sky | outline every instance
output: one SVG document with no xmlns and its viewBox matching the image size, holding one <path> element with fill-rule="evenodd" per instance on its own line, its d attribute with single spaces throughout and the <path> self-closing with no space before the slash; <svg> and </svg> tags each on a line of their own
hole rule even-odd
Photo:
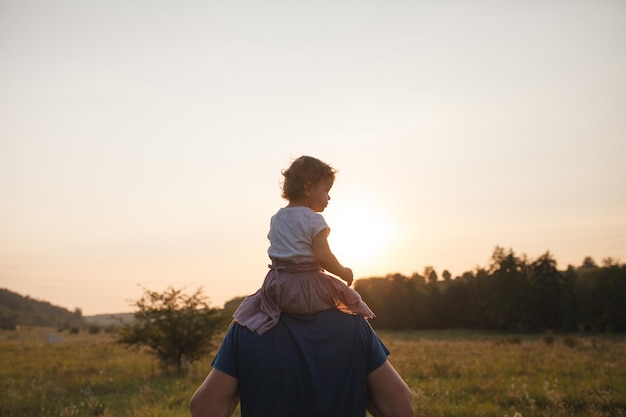
<svg viewBox="0 0 626 417">
<path fill-rule="evenodd" d="M 281 171 L 300 155 L 316 156 L 339 170 L 328 207 L 323 214 L 331 229 L 329 244 L 341 263 L 352 268 L 357 279 L 400 273 L 410 275 L 431 265 L 440 276 L 446 269 L 454 276 L 488 265 L 496 245 L 535 259 L 549 251 L 563 270 L 590 255 L 599 264 L 608 256 L 626 263 L 626 3 L 618 0 L 520 1 L 263 1 L 87 1 L 0 0 L 0 287 L 89 315 L 130 311 L 145 289 L 185 288 L 190 293 L 201 287 L 213 306 L 258 290 L 266 272 L 269 218 L 286 203 L 280 196 Z"/>
</svg>

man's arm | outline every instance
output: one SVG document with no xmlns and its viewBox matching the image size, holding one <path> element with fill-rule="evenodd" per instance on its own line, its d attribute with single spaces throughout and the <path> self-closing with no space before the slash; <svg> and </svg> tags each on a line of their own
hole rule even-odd
<svg viewBox="0 0 626 417">
<path fill-rule="evenodd" d="M 216 369 L 212 369 L 208 376 L 196 391 L 192 397 L 191 402 L 191 413 L 192 417 L 227 417 L 231 416 L 239 402 L 238 384 L 237 379 L 227 374 Z"/>
<path fill-rule="evenodd" d="M 388 360 L 384 364 L 372 372 L 367 377 L 367 389 L 368 401 L 367 410 L 375 417 L 414 417 L 412 406 L 411 393 L 408 387 L 390 363 Z"/>
</svg>

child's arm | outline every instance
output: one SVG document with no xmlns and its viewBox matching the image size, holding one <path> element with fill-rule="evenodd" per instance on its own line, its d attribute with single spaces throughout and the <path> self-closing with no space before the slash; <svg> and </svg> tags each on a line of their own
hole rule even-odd
<svg viewBox="0 0 626 417">
<path fill-rule="evenodd" d="M 314 237 L 313 242 L 313 252 L 320 265 L 327 271 L 338 276 L 347 283 L 349 287 L 353 281 L 353 274 L 352 270 L 341 265 L 331 250 L 328 243 L 327 238 L 330 231 L 328 228 L 325 228 Z"/>
</svg>

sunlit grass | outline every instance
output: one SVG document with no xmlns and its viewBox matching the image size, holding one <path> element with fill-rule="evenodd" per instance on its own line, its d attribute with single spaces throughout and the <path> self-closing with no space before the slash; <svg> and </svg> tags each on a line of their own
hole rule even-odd
<svg viewBox="0 0 626 417">
<path fill-rule="evenodd" d="M 155 416 L 189 416 L 189 398 L 210 369 L 209 358 L 198 364 L 183 378 L 162 374 L 157 361 L 144 352 L 129 349 L 115 344 L 112 335 L 75 335 L 65 334 L 62 342 L 48 345 L 44 330 L 21 331 L 19 337 L 4 331 L 0 344 L 0 415 L 5 416 Z"/>
<path fill-rule="evenodd" d="M 414 394 L 413 404 L 417 415 L 430 416 L 514 416 L 516 412 L 523 416 L 621 416 L 626 414 L 626 341 L 607 338 L 576 338 L 574 348 L 562 341 L 568 338 L 556 337 L 551 345 L 539 337 L 480 337 L 468 334 L 466 340 L 459 339 L 453 332 L 449 341 L 444 333 L 437 332 L 438 340 L 428 333 L 383 333 L 382 338 L 392 351 L 391 361 L 410 386 Z"/>
<path fill-rule="evenodd" d="M 392 354 L 389 358 L 413 391 L 413 405 L 417 416 L 531 416 L 626 416 L 626 339 L 607 336 L 594 337 L 562 336 L 513 336 L 454 331 L 450 332 L 379 332 Z M 172 416 L 189 416 L 188 405 L 190 397 L 210 369 L 210 357 L 197 363 L 184 378 L 163 374 L 155 360 L 144 352 L 129 350 L 113 343 L 112 335 L 65 334 L 62 342 L 48 345 L 45 330 L 35 329 L 0 333 L 0 415 L 9 417 L 42 416 Z"/>
</svg>

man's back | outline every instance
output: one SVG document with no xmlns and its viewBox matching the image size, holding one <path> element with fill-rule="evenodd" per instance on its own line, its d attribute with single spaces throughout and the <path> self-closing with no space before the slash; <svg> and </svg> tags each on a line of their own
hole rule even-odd
<svg viewBox="0 0 626 417">
<path fill-rule="evenodd" d="M 327 310 L 312 316 L 282 316 L 277 326 L 261 336 L 235 323 L 230 329 L 213 363 L 215 368 L 237 379 L 241 402 L 242 417 L 271 416 L 337 417 L 364 416 L 366 404 L 366 376 L 384 363 L 389 352 L 361 316 L 353 316 L 334 310 Z"/>
</svg>

